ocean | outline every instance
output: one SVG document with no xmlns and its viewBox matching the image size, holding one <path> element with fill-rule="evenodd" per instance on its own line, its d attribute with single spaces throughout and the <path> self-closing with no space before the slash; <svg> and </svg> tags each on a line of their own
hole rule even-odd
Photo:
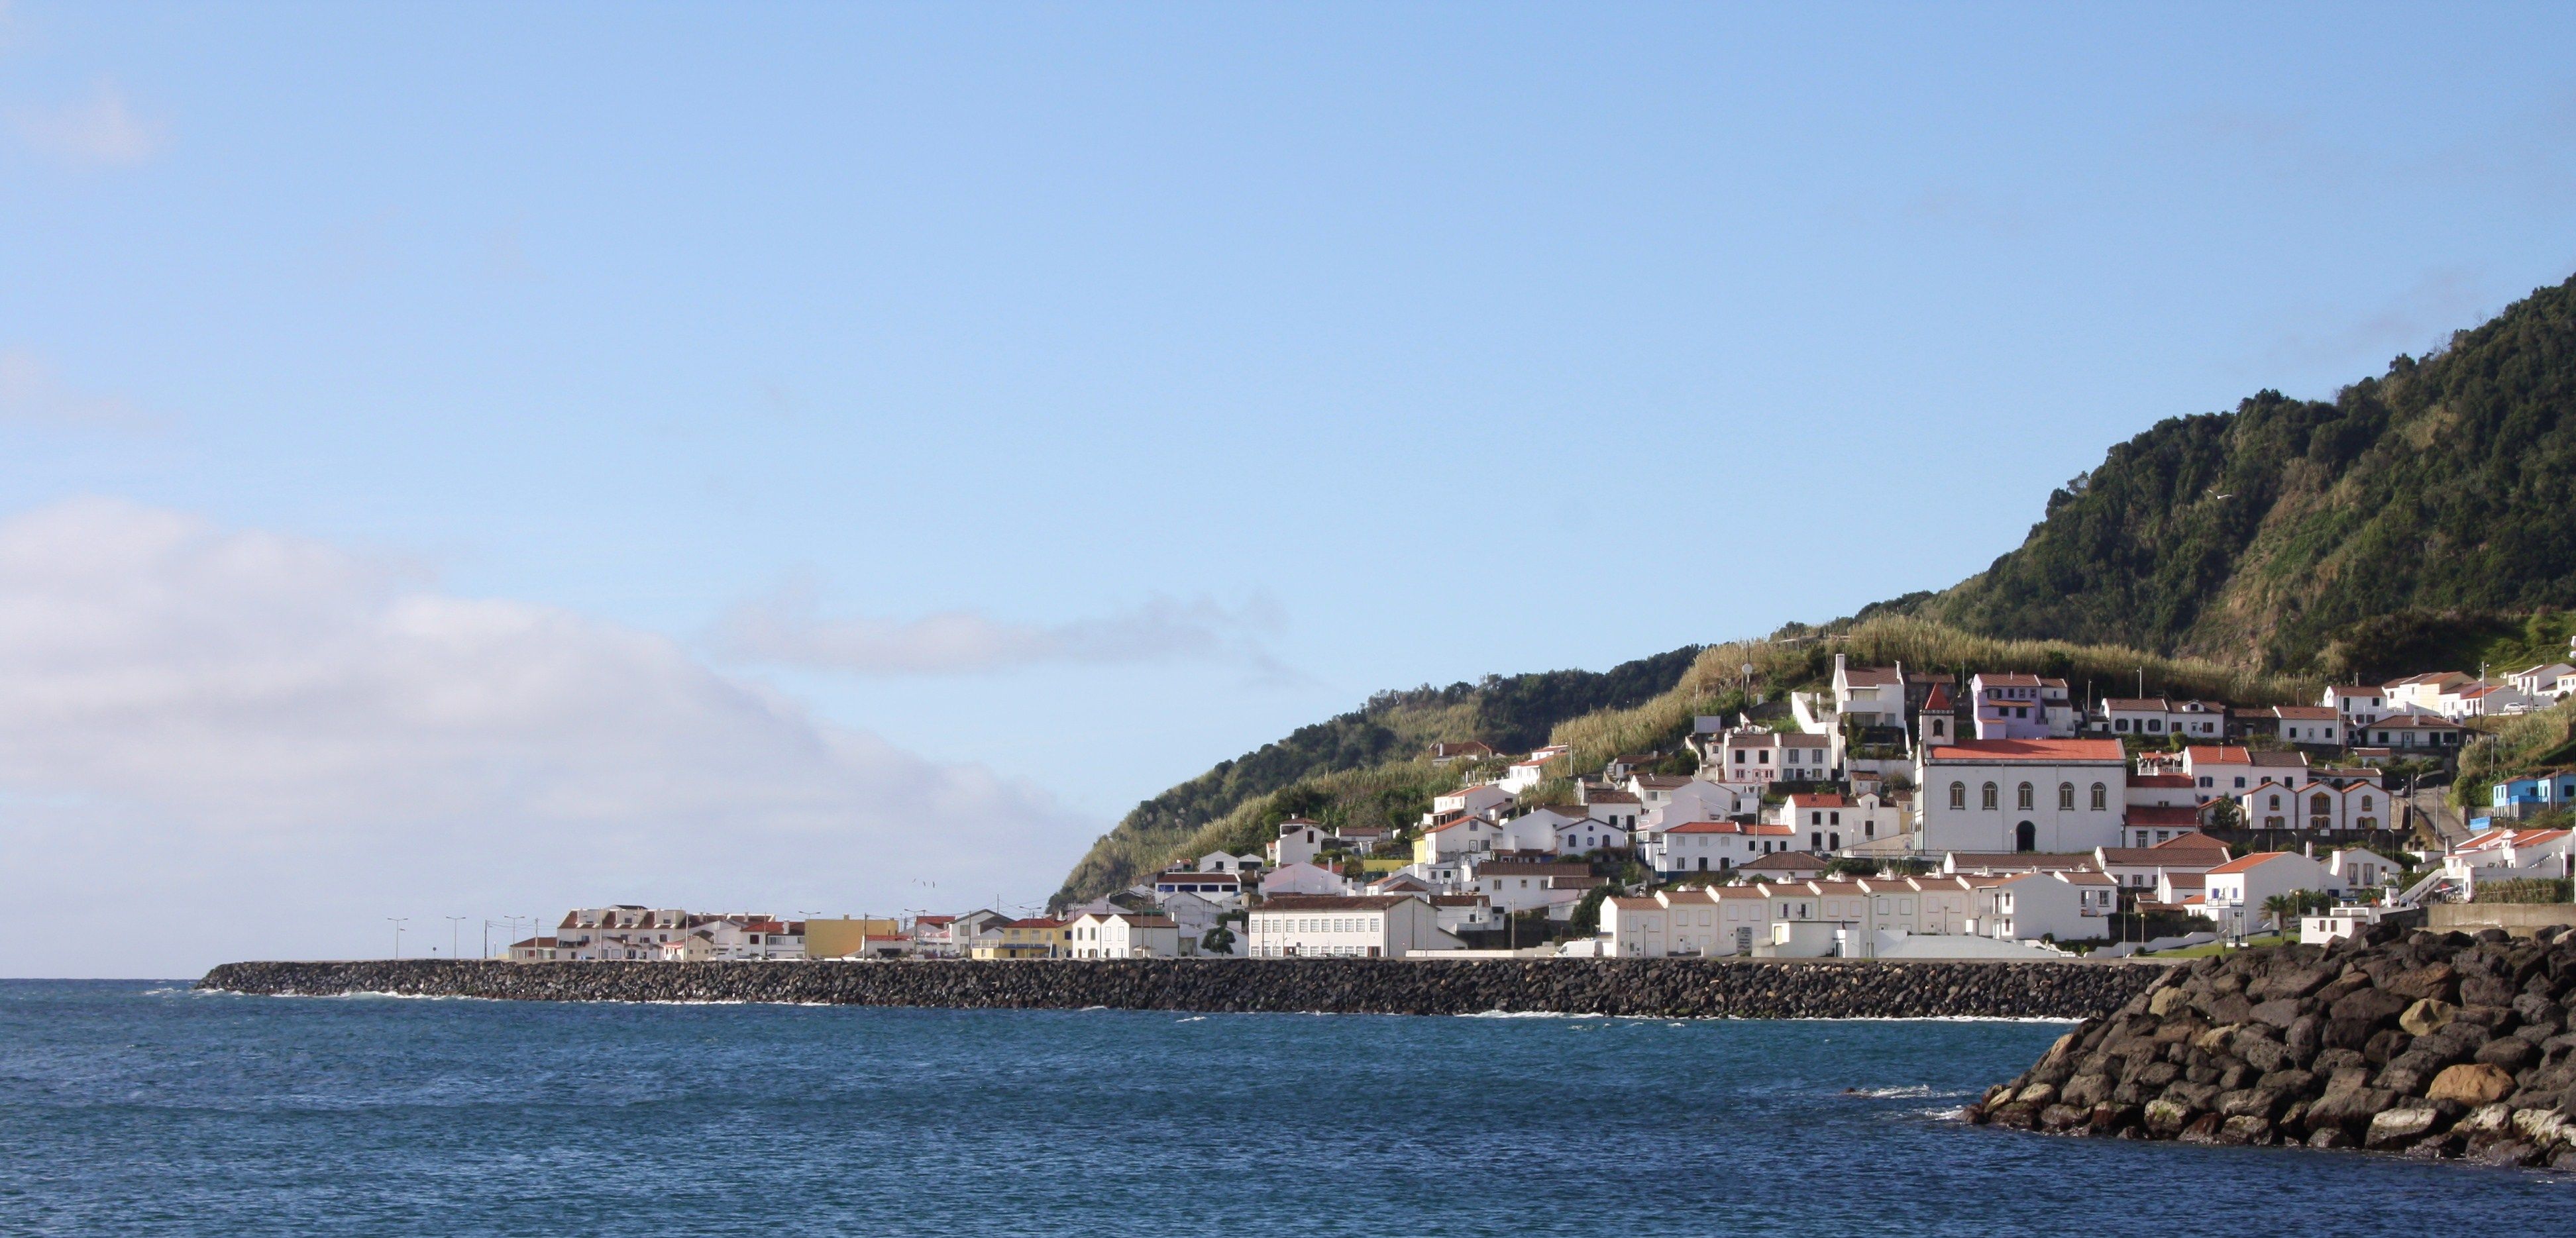
<svg viewBox="0 0 2576 1238">
<path fill-rule="evenodd" d="M 1189 1015 L 1124 1011 L 948 1011 L 735 1005 L 536 1004 L 453 999 L 251 997 L 190 992 L 183 983 L 0 981 L 0 1235 L 1126 1235 L 1843 1235 L 2576 1233 L 2576 1186 L 2563 1175 L 2334 1153 L 2078 1140 L 1968 1127 L 1948 1115 L 2029 1063 L 2066 1025 L 1971 1021 L 1690 1021 L 1519 1016 Z"/>
</svg>

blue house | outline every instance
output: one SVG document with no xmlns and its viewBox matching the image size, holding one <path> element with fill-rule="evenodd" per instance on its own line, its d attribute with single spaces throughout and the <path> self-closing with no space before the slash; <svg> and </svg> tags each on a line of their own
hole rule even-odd
<svg viewBox="0 0 2576 1238">
<path fill-rule="evenodd" d="M 2547 810 L 2576 804 L 2576 771 L 2561 771 L 2501 781 L 2492 787 L 2492 806 L 2497 816 L 2523 817 Z"/>
</svg>

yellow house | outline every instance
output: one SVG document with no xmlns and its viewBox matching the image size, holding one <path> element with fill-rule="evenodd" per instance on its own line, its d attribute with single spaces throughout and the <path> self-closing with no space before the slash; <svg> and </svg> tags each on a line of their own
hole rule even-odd
<svg viewBox="0 0 2576 1238">
<path fill-rule="evenodd" d="M 987 926 L 987 932 L 977 937 L 970 947 L 970 957 L 981 960 L 1040 959 L 1070 957 L 1067 921 L 1047 918 L 1007 921 Z"/>
<path fill-rule="evenodd" d="M 805 920 L 805 957 L 812 959 L 842 958 L 863 952 L 870 937 L 890 937 L 902 935 L 899 922 L 891 918 L 833 918 Z"/>
</svg>

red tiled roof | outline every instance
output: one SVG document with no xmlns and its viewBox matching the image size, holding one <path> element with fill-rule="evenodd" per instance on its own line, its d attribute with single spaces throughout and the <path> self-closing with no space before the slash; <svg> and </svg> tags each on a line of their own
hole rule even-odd
<svg viewBox="0 0 2576 1238">
<path fill-rule="evenodd" d="M 1986 763 L 1999 762 L 2103 762 L 2125 761 L 2125 750 L 2117 739 L 2000 739 L 1996 740 L 1966 740 L 1927 749 L 1925 760 L 1932 762 Z"/>
<path fill-rule="evenodd" d="M 2135 827 L 2195 826 L 2198 822 L 2198 809 L 2185 806 L 2129 806 L 2126 811 L 2128 825 Z"/>
<path fill-rule="evenodd" d="M 2274 860 L 2292 856 L 2291 852 L 2264 852 L 2246 855 L 2219 865 L 2209 870 L 2209 876 L 2244 872 Z"/>
</svg>

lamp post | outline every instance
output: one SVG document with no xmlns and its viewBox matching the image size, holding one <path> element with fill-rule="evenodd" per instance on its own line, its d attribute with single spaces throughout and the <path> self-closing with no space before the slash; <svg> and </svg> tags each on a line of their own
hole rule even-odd
<svg viewBox="0 0 2576 1238">
<path fill-rule="evenodd" d="M 443 917 L 451 922 L 451 959 L 460 958 L 461 922 L 468 917 L 450 915 Z"/>
<path fill-rule="evenodd" d="M 409 917 L 386 917 L 394 926 L 394 947 L 393 958 L 397 960 L 401 959 L 400 950 L 401 937 L 403 930 L 403 926 Z"/>
</svg>

